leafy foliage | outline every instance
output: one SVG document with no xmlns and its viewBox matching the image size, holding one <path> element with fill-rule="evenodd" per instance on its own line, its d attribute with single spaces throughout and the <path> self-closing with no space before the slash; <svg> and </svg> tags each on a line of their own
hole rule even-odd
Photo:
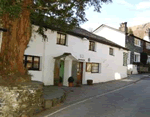
<svg viewBox="0 0 150 117">
<path fill-rule="evenodd" d="M 94 11 L 100 12 L 101 6 L 104 3 L 112 2 L 112 0 L 25 0 L 31 2 L 32 3 L 25 8 L 24 7 L 23 2 L 24 0 L 0 0 L 0 17 L 6 14 L 8 14 L 12 19 L 19 18 L 17 17 L 21 16 L 21 12 L 23 9 L 30 9 L 31 13 L 31 21 L 39 25 L 41 27 L 36 31 L 44 37 L 42 38 L 46 38 L 46 36 L 44 33 L 44 29 L 46 29 L 44 25 L 48 25 L 52 27 L 55 26 L 55 27 L 65 31 L 79 25 L 87 20 L 85 16 L 85 10 L 90 7 L 92 6 L 94 7 Z"/>
<path fill-rule="evenodd" d="M 133 32 L 131 28 L 129 28 L 128 33 L 133 34 Z"/>
</svg>

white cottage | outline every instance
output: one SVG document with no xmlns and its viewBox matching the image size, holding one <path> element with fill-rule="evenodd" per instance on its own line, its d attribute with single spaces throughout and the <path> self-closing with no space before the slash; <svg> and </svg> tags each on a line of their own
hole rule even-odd
<svg viewBox="0 0 150 117">
<path fill-rule="evenodd" d="M 52 31 L 49 29 L 45 32 L 48 38 L 48 41 L 43 41 L 42 37 L 36 33 L 33 32 L 31 40 L 29 43 L 28 47 L 25 51 L 24 61 L 25 65 L 29 70 L 29 73 L 33 75 L 31 80 L 36 80 L 44 82 L 45 85 L 55 85 L 61 76 L 63 79 L 63 85 L 68 86 L 68 78 L 72 75 L 75 79 L 75 81 L 79 81 L 83 84 L 87 84 L 87 79 L 92 79 L 94 83 L 104 82 L 108 81 L 122 78 L 127 77 L 127 62 L 126 57 L 122 57 L 129 51 L 126 48 L 116 44 L 100 36 L 98 36 L 83 29 L 79 28 L 75 28 L 75 29 L 66 33 L 61 32 L 57 31 Z M 34 25 L 34 29 L 37 29 L 38 27 Z"/>
<path fill-rule="evenodd" d="M 93 31 L 94 34 L 104 37 L 113 42 L 123 47 L 127 47 L 128 41 L 127 43 L 126 35 L 125 31 L 126 33 L 126 27 L 128 26 L 124 26 L 125 24 L 123 25 L 122 23 L 123 27 L 122 27 L 124 31 L 122 31 L 118 29 L 114 28 L 104 24 L 101 25 L 96 29 Z M 137 68 L 137 66 L 132 64 L 130 61 L 131 57 L 131 51 L 132 51 L 134 50 L 129 50 L 128 55 L 127 63 L 128 67 L 128 74 L 131 74 L 132 71 L 132 74 L 136 74 L 138 73 Z M 138 57 L 140 54 L 141 53 L 138 53 Z M 137 55 L 135 51 L 135 55 L 133 57 L 136 55 Z"/>
</svg>

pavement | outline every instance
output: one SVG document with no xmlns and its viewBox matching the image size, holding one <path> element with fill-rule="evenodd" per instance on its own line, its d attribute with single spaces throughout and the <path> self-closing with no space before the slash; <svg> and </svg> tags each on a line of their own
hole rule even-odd
<svg viewBox="0 0 150 117">
<path fill-rule="evenodd" d="M 150 117 L 150 77 L 147 77 L 147 78 L 140 80 L 140 81 L 122 88 L 117 89 L 103 94 L 102 95 L 98 95 L 88 98 L 85 99 L 76 103 L 63 107 L 60 108 L 53 112 L 48 112 L 50 113 L 46 116 L 43 117 Z"/>
<path fill-rule="evenodd" d="M 65 101 L 62 102 L 60 106 L 68 106 L 69 105 L 83 100 L 87 98 L 94 97 L 96 95 L 104 94 L 104 93 L 115 90 L 116 89 L 129 85 L 133 83 L 135 83 L 139 81 L 144 78 L 150 77 L 150 73 L 147 73 L 143 74 L 131 75 L 126 78 L 123 79 L 110 81 L 106 82 L 98 83 L 91 85 L 83 85 L 80 87 L 71 87 L 61 86 L 63 87 L 49 86 L 44 88 L 45 92 L 44 93 L 44 98 L 48 100 L 49 99 L 53 100 L 52 99 L 54 98 L 57 99 L 61 97 L 65 94 L 66 94 Z M 47 110 L 38 115 L 35 116 L 37 117 L 42 117 L 51 112 L 49 110 L 48 108 Z M 53 106 L 50 110 L 55 107 Z M 55 106 L 58 104 L 59 104 L 58 102 Z M 58 109 L 53 109 L 56 110 Z M 58 107 L 60 108 L 62 107 Z"/>
<path fill-rule="evenodd" d="M 60 87 L 65 90 L 67 94 L 66 101 L 65 99 L 64 105 L 68 105 L 69 104 L 75 103 L 84 99 L 87 98 L 100 94 L 101 94 L 117 89 L 128 85 L 136 82 L 140 80 L 142 79 L 140 78 L 145 78 L 149 76 L 150 74 L 147 73 L 145 74 L 131 75 L 126 78 L 123 79 L 110 81 L 102 83 L 98 83 L 93 85 L 82 85 L 82 87 Z"/>
</svg>

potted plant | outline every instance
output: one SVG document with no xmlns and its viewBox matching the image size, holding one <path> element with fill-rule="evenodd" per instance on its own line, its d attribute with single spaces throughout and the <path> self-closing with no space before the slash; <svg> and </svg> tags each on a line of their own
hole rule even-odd
<svg viewBox="0 0 150 117">
<path fill-rule="evenodd" d="M 93 80 L 89 79 L 87 81 L 87 85 L 93 85 Z"/>
<path fill-rule="evenodd" d="M 60 76 L 58 86 L 62 86 L 63 78 L 61 77 Z"/>
<path fill-rule="evenodd" d="M 81 87 L 81 81 L 77 80 L 76 85 L 76 87 Z"/>
<path fill-rule="evenodd" d="M 73 87 L 74 78 L 72 76 L 68 78 L 69 87 Z"/>
</svg>

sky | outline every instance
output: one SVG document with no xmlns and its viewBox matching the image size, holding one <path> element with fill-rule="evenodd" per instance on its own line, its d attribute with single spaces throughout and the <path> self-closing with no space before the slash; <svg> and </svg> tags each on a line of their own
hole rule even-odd
<svg viewBox="0 0 150 117">
<path fill-rule="evenodd" d="M 113 27 L 118 29 L 120 25 L 120 23 L 125 22 L 127 22 L 127 25 L 128 27 L 142 24 L 149 22 L 150 22 L 150 0 L 111 0 L 114 2 L 110 3 L 102 4 L 101 13 L 94 12 L 93 9 L 95 8 L 91 7 L 85 11 L 86 13 L 86 18 L 89 20 L 83 24 L 79 25 L 83 28 L 90 31 L 95 29 L 101 25 L 101 24 L 105 24 Z"/>
</svg>

